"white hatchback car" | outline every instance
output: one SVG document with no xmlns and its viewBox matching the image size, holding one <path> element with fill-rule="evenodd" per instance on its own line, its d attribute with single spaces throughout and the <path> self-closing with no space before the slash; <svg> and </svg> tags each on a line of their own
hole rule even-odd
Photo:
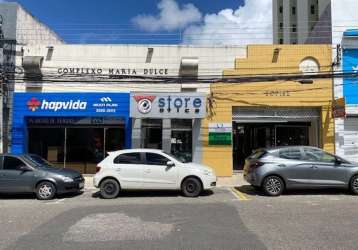
<svg viewBox="0 0 358 250">
<path fill-rule="evenodd" d="M 137 190 L 145 189 L 152 190 L 181 190 L 184 195 L 190 197 L 197 197 L 202 191 L 215 187 L 217 178 L 213 170 L 206 166 L 194 163 L 185 163 L 174 156 L 164 153 L 163 151 L 150 149 L 133 149 L 129 150 L 122 150 L 108 153 L 109 155 L 101 162 L 97 165 L 97 172 L 93 180 L 95 187 L 100 188 L 101 197 L 109 199 L 117 197 L 121 189 L 126 190 L 132 189 Z"/>
</svg>

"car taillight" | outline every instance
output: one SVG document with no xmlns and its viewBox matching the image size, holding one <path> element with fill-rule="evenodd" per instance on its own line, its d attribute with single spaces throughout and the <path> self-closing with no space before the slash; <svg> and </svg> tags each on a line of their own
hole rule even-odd
<svg viewBox="0 0 358 250">
<path fill-rule="evenodd" d="M 250 168 L 256 168 L 260 167 L 264 165 L 264 163 L 259 161 L 255 161 L 257 162 L 254 162 L 250 164 Z"/>
<path fill-rule="evenodd" d="M 100 166 L 96 166 L 96 173 L 98 173 L 101 169 L 101 167 Z"/>
</svg>

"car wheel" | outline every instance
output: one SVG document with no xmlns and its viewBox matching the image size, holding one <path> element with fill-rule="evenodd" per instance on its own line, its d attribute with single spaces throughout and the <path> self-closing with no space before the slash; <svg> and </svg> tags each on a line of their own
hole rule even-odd
<svg viewBox="0 0 358 250">
<path fill-rule="evenodd" d="M 350 182 L 350 189 L 353 194 L 358 195 L 358 175 L 354 176 L 353 176 Z"/>
<path fill-rule="evenodd" d="M 103 181 L 100 186 L 100 193 L 103 199 L 113 199 L 117 197 L 120 191 L 120 186 L 118 182 L 116 180 L 112 179 L 107 179 Z"/>
<path fill-rule="evenodd" d="M 37 199 L 42 200 L 49 200 L 53 199 L 56 193 L 56 188 L 54 184 L 51 182 L 46 181 L 42 182 L 37 185 L 36 192 Z"/>
<path fill-rule="evenodd" d="M 284 184 L 281 178 L 277 176 L 269 176 L 265 178 L 263 182 L 262 188 L 264 191 L 266 195 L 273 196 L 278 196 L 282 194 L 284 190 Z"/>
<path fill-rule="evenodd" d="M 181 189 L 184 196 L 189 197 L 195 197 L 199 196 L 202 191 L 202 185 L 200 181 L 196 178 L 194 178 L 190 177 L 190 178 L 185 179 L 183 183 L 182 184 Z"/>
</svg>

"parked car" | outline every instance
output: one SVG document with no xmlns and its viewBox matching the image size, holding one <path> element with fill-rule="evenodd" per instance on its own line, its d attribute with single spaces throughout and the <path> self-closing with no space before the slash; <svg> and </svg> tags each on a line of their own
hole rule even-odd
<svg viewBox="0 0 358 250">
<path fill-rule="evenodd" d="M 0 155 L 0 193 L 35 193 L 39 200 L 51 200 L 56 194 L 60 194 L 72 192 L 77 192 L 84 188 L 84 178 L 80 173 L 74 170 L 61 168 L 56 168 L 44 159 L 39 156 L 31 154 L 16 155 L 8 154 Z"/>
<path fill-rule="evenodd" d="M 259 149 L 246 159 L 244 170 L 244 179 L 256 188 L 261 188 L 268 196 L 280 196 L 285 189 L 312 188 L 341 188 L 348 189 L 354 194 L 358 194 L 358 163 L 350 162 L 332 154 L 326 152 L 319 148 L 303 146 L 293 146 L 289 147 L 284 147 L 268 149 Z"/>
<path fill-rule="evenodd" d="M 103 198 L 116 198 L 121 190 L 127 190 L 132 189 L 139 190 L 143 189 L 152 190 L 181 190 L 184 195 L 190 197 L 196 197 L 204 190 L 209 189 L 216 186 L 216 175 L 212 169 L 203 165 L 192 163 L 187 163 L 183 160 L 179 159 L 172 155 L 167 154 L 159 150 L 147 149 L 134 149 L 130 150 L 123 150 L 110 153 L 103 161 L 98 164 L 96 175 L 94 177 L 94 186 L 100 188 L 100 193 Z"/>
</svg>

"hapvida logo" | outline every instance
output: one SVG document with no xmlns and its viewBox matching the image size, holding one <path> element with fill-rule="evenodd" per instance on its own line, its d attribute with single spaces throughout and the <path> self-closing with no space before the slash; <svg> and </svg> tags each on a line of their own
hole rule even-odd
<svg viewBox="0 0 358 250">
<path fill-rule="evenodd" d="M 27 103 L 28 108 L 33 112 L 35 112 L 41 104 L 40 101 L 39 101 L 34 97 L 30 99 Z"/>
<path fill-rule="evenodd" d="M 85 110 L 87 106 L 87 102 L 83 102 L 80 100 L 74 101 L 72 100 L 64 102 L 55 101 L 51 101 L 43 100 L 42 102 L 41 109 L 44 110 L 52 110 L 56 112 L 56 111 L 61 110 Z"/>
<path fill-rule="evenodd" d="M 109 97 L 103 97 L 99 100 L 101 100 L 101 102 L 112 102 L 112 99 Z"/>
<path fill-rule="evenodd" d="M 134 96 L 132 97 L 136 100 L 137 104 L 138 111 L 143 114 L 146 114 L 150 112 L 152 108 L 152 102 L 155 100 L 156 96 Z"/>
</svg>

